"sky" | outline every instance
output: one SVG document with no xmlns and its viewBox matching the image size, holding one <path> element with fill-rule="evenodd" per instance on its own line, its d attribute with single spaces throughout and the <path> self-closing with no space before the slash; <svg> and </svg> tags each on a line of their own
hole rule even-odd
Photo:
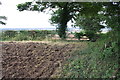
<svg viewBox="0 0 120 80">
<path fill-rule="evenodd" d="M 20 12 L 17 10 L 17 6 L 15 5 L 29 1 L 34 1 L 32 0 L 0 0 L 0 3 L 1 1 L 2 5 L 0 5 L 0 16 L 5 16 L 7 17 L 7 21 L 4 21 L 8 24 L 4 25 L 1 25 L 0 23 L 0 28 L 55 28 L 55 26 L 51 25 L 49 21 L 49 20 L 51 16 L 49 12 L 49 14 L 35 11 L 24 11 Z M 70 21 L 68 25 L 70 28 Z"/>
</svg>

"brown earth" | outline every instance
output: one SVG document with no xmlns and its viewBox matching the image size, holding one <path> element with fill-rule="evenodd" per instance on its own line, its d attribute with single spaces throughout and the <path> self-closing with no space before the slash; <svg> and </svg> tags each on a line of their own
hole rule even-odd
<svg viewBox="0 0 120 80">
<path fill-rule="evenodd" d="M 23 43 L 19 42 L 1 42 L 0 44 L 2 44 L 2 66 L 3 74 L 2 72 L 3 77 L 8 78 L 46 78 L 55 77 L 61 73 L 59 73 L 60 71 L 58 70 L 62 68 L 62 64 L 65 62 L 66 58 L 70 57 L 69 53 L 76 49 L 77 46 L 78 48 L 77 44 L 69 44 L 69 43 L 61 45 L 55 44 L 44 43 L 34 42 L 27 42 Z"/>
</svg>

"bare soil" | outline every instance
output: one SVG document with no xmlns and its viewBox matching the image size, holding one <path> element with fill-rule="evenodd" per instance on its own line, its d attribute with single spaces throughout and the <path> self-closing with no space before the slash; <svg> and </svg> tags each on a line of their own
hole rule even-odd
<svg viewBox="0 0 120 80">
<path fill-rule="evenodd" d="M 0 42 L 1 45 L 2 43 L 2 69 L 3 67 L 2 72 L 3 77 L 8 78 L 47 78 L 54 77 L 59 74 L 59 68 L 63 66 L 61 65 L 65 62 L 66 58 L 68 58 L 70 57 L 69 53 L 76 49 L 76 44 L 70 44 L 68 43 L 63 45 L 51 44 L 47 43 L 31 42 L 22 43 L 20 42 Z"/>
</svg>

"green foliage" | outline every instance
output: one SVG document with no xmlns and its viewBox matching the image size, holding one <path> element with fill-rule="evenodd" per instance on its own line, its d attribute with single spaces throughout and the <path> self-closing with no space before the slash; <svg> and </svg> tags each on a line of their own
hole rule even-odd
<svg viewBox="0 0 120 80">
<path fill-rule="evenodd" d="M 21 34 L 28 35 L 28 31 L 26 30 L 21 30 L 17 32 L 19 32 L 19 34 Z"/>
<path fill-rule="evenodd" d="M 17 31 L 9 30 L 2 32 L 2 40 L 4 40 L 8 39 L 9 41 L 9 39 L 14 37 L 18 34 Z"/>
<path fill-rule="evenodd" d="M 5 25 L 6 23 L 2 21 L 2 19 L 6 20 L 8 19 L 4 16 L 0 16 L 0 24 Z"/>
<path fill-rule="evenodd" d="M 67 61 L 64 66 L 62 75 L 61 75 L 62 77 L 71 78 L 109 78 L 118 77 L 120 76 L 119 69 L 119 63 L 118 65 L 119 59 L 119 52 L 118 54 L 119 48 L 118 41 L 119 36 L 117 31 L 111 30 L 113 31 L 111 31 L 106 34 L 99 34 L 100 38 L 95 42 L 94 43 L 92 42 L 88 42 L 88 47 L 85 49 L 81 51 L 82 50 L 77 50 L 71 54 L 71 56 Z"/>
<path fill-rule="evenodd" d="M 97 38 L 97 34 L 93 31 L 85 31 L 85 36 L 87 36 L 90 40 L 91 41 L 96 41 Z"/>
<path fill-rule="evenodd" d="M 55 35 L 56 33 L 56 31 L 52 30 L 27 30 L 29 31 L 25 30 L 16 31 L 6 30 L 8 31 L 3 31 L 3 34 L 1 36 L 3 41 L 8 40 L 22 41 L 23 40 L 43 40 L 47 37 L 50 36 L 51 37 Z"/>
<path fill-rule="evenodd" d="M 98 41 L 93 43 L 94 42 L 88 42 L 88 47 L 85 49 L 81 51 L 82 50 L 77 50 L 71 54 L 71 56 L 67 61 L 64 66 L 62 75 L 60 76 L 67 78 L 108 78 L 117 77 L 118 67 L 119 69 L 118 65 L 119 67 L 118 60 L 118 47 L 116 43 L 118 42 L 114 40 L 110 41 L 108 38 L 108 36 L 111 36 L 107 34 L 105 35 L 104 36 L 104 40 L 103 38 Z"/>
<path fill-rule="evenodd" d="M 104 28 L 106 26 L 101 25 L 101 22 L 104 21 L 103 17 L 105 16 L 98 14 L 100 15 L 92 16 L 87 16 L 79 14 L 76 18 L 77 18 L 76 21 L 76 25 L 85 30 L 94 31 L 95 32 L 99 32 L 101 28 Z"/>
<path fill-rule="evenodd" d="M 18 4 L 17 6 L 19 9 L 19 11 L 22 11 L 29 8 L 32 2 L 26 2 L 22 4 Z"/>
<path fill-rule="evenodd" d="M 84 33 L 82 32 L 77 33 L 76 31 L 75 36 L 79 41 L 81 37 L 82 38 L 84 35 Z"/>
<path fill-rule="evenodd" d="M 27 40 L 27 41 L 32 39 L 32 38 L 23 34 L 19 34 L 15 37 L 11 39 L 13 40 L 16 41 L 23 41 Z"/>
<path fill-rule="evenodd" d="M 33 6 L 32 2 L 27 2 L 22 4 L 18 4 L 17 8 L 18 8 L 19 11 L 27 10 L 34 11 L 40 11 L 42 12 L 46 10 L 47 9 L 54 10 L 53 11 L 51 19 L 50 18 L 51 22 L 51 23 L 56 24 L 57 24 L 58 28 L 58 34 L 61 38 L 65 38 L 66 37 L 66 33 L 65 33 L 67 26 L 67 22 L 70 20 L 74 20 L 76 21 L 76 25 L 81 27 L 82 29 L 89 30 L 95 30 L 93 31 L 98 32 L 100 29 L 106 27 L 101 24 L 105 24 L 113 29 L 119 29 L 119 25 L 120 25 L 119 23 L 120 15 L 118 14 L 120 9 L 119 2 L 103 3 L 98 3 L 94 2 L 92 3 L 90 2 L 86 3 L 64 2 L 39 2 L 35 1 Z M 53 9 L 58 9 L 56 10 Z"/>
<path fill-rule="evenodd" d="M 79 26 L 80 26 L 80 28 L 87 30 L 96 31 L 94 32 L 99 32 L 100 29 L 106 27 L 104 26 L 111 28 L 113 30 L 120 31 L 119 25 L 120 25 L 119 21 L 120 19 L 120 14 L 118 14 L 120 9 L 120 2 L 110 2 L 106 3 L 94 3 L 90 4 L 90 3 L 83 4 L 84 6 L 82 10 L 81 9 L 81 13 L 78 14 L 75 20 L 76 20 L 76 25 Z M 90 14 L 85 14 L 88 13 Z M 106 25 L 103 25 L 104 24 Z"/>
<path fill-rule="evenodd" d="M 104 52 L 102 53 L 102 56 L 106 57 L 107 56 L 107 57 L 111 57 L 111 56 L 117 57 L 118 56 L 119 45 L 118 44 L 119 44 L 119 41 L 118 41 L 119 40 L 119 35 L 117 34 L 117 31 L 113 31 L 113 30 L 107 33 L 106 35 L 104 35 L 101 39 L 98 39 L 98 40 L 102 40 L 103 41 L 103 47 L 101 48 L 101 52 Z M 104 39 L 103 38 L 104 38 Z M 103 39 L 103 40 L 102 39 Z"/>
<path fill-rule="evenodd" d="M 40 32 L 39 30 L 32 30 L 32 31 L 28 31 L 29 36 L 31 36 L 33 40 L 38 39 L 38 40 L 40 39 L 41 40 L 41 39 L 45 39 L 47 35 L 48 36 L 49 34 L 52 34 L 52 31 L 48 31 L 48 30 L 41 30 Z M 40 39 L 40 38 L 42 38 Z"/>
<path fill-rule="evenodd" d="M 120 31 L 119 27 L 120 23 L 119 24 L 120 18 L 120 13 L 119 15 L 120 5 L 119 7 L 120 3 L 120 2 L 112 2 L 114 3 L 110 2 L 112 3 L 106 3 L 102 4 L 106 7 L 105 8 L 103 11 L 104 12 L 107 14 L 104 14 L 106 21 L 106 23 L 108 26 L 109 27 L 116 30 L 119 29 Z M 114 24 L 113 25 L 113 23 L 114 23 Z"/>
<path fill-rule="evenodd" d="M 68 62 L 70 63 L 65 65 L 63 74 L 65 74 L 61 77 L 70 78 L 111 78 L 112 76 L 116 76 L 116 74 L 114 74 L 118 68 L 117 60 L 109 62 L 110 61 L 106 61 L 102 60 L 104 61 L 101 60 L 101 61 L 96 58 L 98 57 L 93 57 L 96 55 L 90 54 L 86 54 L 82 55 L 78 56 L 80 57 L 75 56 L 74 58 L 69 60 Z"/>
<path fill-rule="evenodd" d="M 57 25 L 57 29 L 58 35 L 61 37 L 59 38 L 65 39 L 66 37 L 67 24 L 70 20 L 74 19 L 74 18 L 76 14 L 76 12 L 78 12 L 81 7 L 80 3 L 76 2 L 77 3 L 67 2 L 36 2 L 38 1 L 34 2 L 34 5 L 30 3 L 33 3 L 31 2 L 27 2 L 22 4 L 18 4 L 17 7 L 19 11 L 27 10 L 34 11 L 39 11 L 43 12 L 47 9 L 53 10 L 52 17 L 51 16 L 51 20 L 50 18 L 52 24 L 56 24 Z M 57 8 L 57 10 L 54 10 L 55 9 Z"/>
</svg>

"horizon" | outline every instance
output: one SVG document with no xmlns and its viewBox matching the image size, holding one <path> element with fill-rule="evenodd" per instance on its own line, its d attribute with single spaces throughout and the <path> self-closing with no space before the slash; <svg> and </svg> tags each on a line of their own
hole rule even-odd
<svg viewBox="0 0 120 80">
<path fill-rule="evenodd" d="M 56 30 L 56 26 L 55 28 L 51 27 L 53 28 L 0 28 L 0 31 L 11 30 L 18 30 L 16 31 L 23 30 Z M 70 29 L 69 27 L 66 29 L 69 29 L 67 30 L 71 32 L 72 30 L 73 32 L 76 31 L 78 32 L 82 30 L 78 27 L 74 28 L 76 27 L 71 27 Z M 104 28 L 100 30 L 103 32 L 101 33 L 105 33 L 109 31 L 110 30 L 112 30 L 108 28 Z"/>
<path fill-rule="evenodd" d="M 56 28 L 3 28 L 1 29 L 0 27 L 0 31 L 4 31 L 11 30 L 15 31 L 26 30 L 56 30 Z M 76 31 L 80 31 L 82 29 L 76 28 L 67 28 L 69 32 L 70 31 L 71 32 Z"/>
</svg>

